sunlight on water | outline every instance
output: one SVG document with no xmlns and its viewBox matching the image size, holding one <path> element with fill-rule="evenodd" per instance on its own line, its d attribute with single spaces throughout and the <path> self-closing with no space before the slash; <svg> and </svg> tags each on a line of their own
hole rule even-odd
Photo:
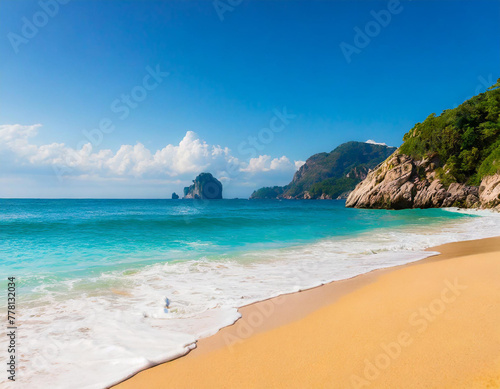
<svg viewBox="0 0 500 389">
<path fill-rule="evenodd" d="M 237 200 L 212 201 L 128 200 L 0 200 L 0 256 L 8 275 L 18 277 L 20 335 L 23 346 L 19 374 L 25 387 L 31 387 L 35 376 L 38 387 L 62 388 L 77 378 L 82 386 L 100 388 L 145 367 L 186 353 L 197 338 L 209 335 L 238 319 L 237 307 L 273 296 L 360 274 L 378 268 L 410 262 L 431 255 L 421 249 L 446 242 L 494 235 L 499 230 L 500 216 L 488 213 L 474 214 L 451 212 L 439 209 L 394 211 L 346 209 L 342 201 L 259 201 Z M 166 315 L 162 309 L 166 295 L 172 300 L 171 311 Z M 116 368 L 110 371 L 102 361 L 114 361 Z"/>
</svg>

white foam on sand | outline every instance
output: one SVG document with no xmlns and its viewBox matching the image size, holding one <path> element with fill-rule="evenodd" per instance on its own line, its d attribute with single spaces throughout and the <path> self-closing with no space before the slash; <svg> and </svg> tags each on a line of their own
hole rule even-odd
<svg viewBox="0 0 500 389">
<path fill-rule="evenodd" d="M 118 271 L 106 273 L 92 280 L 76 280 L 56 287 L 49 285 L 39 290 L 36 302 L 27 303 L 19 310 L 18 353 L 18 377 L 12 388 L 103 388 L 119 381 L 149 366 L 181 356 L 192 348 L 196 339 L 210 335 L 240 318 L 237 307 L 278 295 L 312 287 L 331 281 L 348 278 L 377 269 L 411 262 L 433 254 L 422 249 L 449 242 L 496 236 L 500 230 L 500 215 L 483 211 L 480 217 L 459 219 L 417 230 L 401 229 L 382 229 L 344 239 L 329 239 L 297 247 L 244 253 L 236 258 L 221 260 L 178 261 L 152 265 L 136 271 Z M 163 308 L 165 295 L 171 299 L 170 313 L 164 314 Z M 0 339 L 0 349 L 6 349 L 6 339 Z"/>
</svg>

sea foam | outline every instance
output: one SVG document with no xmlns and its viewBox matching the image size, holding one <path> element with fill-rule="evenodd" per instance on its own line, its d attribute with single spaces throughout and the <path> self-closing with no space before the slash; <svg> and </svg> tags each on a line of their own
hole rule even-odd
<svg viewBox="0 0 500 389">
<path fill-rule="evenodd" d="M 197 339 L 211 335 L 240 318 L 237 307 L 271 297 L 313 287 L 331 281 L 349 278 L 376 269 L 408 263 L 436 254 L 422 249 L 444 243 L 493 236 L 500 231 L 500 215 L 488 212 L 476 213 L 479 217 L 460 218 L 425 227 L 411 228 L 381 228 L 349 237 L 324 239 L 313 243 L 284 248 L 242 252 L 226 259 L 212 260 L 208 259 L 179 261 L 153 264 L 140 269 L 105 272 L 94 278 L 76 279 L 63 283 L 47 279 L 31 300 L 26 301 L 19 313 L 19 332 L 18 377 L 15 388 L 102 388 L 118 382 L 140 370 L 183 355 L 193 348 Z M 171 301 L 170 313 L 164 313 L 163 305 L 166 295 Z M 0 348 L 5 349 L 5 339 L 1 338 Z"/>
</svg>

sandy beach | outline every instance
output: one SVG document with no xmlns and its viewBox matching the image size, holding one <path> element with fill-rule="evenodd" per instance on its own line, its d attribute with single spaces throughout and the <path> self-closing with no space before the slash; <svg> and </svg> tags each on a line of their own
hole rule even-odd
<svg viewBox="0 0 500 389">
<path fill-rule="evenodd" d="M 500 388 L 500 237 L 448 244 L 430 249 L 441 254 L 411 264 L 375 271 L 350 279 L 331 283 L 300 292 L 282 296 L 240 308 L 242 319 L 211 337 L 198 341 L 197 348 L 185 356 L 141 372 L 114 387 L 122 389 L 129 388 Z"/>
</svg>

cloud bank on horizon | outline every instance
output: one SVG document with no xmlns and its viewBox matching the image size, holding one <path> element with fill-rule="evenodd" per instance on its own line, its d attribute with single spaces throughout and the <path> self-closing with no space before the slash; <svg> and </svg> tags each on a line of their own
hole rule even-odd
<svg viewBox="0 0 500 389">
<path fill-rule="evenodd" d="M 196 175 L 203 171 L 209 171 L 227 184 L 243 187 L 263 185 L 278 178 L 289 181 L 294 173 L 305 161 L 292 161 L 285 156 L 274 158 L 268 155 L 260 155 L 247 161 L 241 160 L 227 147 L 209 144 L 192 131 L 187 131 L 183 139 L 177 144 L 168 144 L 159 150 L 150 150 L 141 143 L 133 145 L 121 145 L 115 153 L 109 149 L 96 150 L 90 142 L 82 144 L 81 148 L 74 148 L 61 143 L 38 145 L 34 141 L 42 126 L 38 124 L 32 125 L 0 125 L 0 155 L 10 152 L 9 164 L 13 167 L 23 167 L 25 171 L 32 173 L 44 168 L 51 168 L 59 181 L 74 179 L 92 181 L 98 181 L 104 179 L 115 179 L 134 181 L 161 179 L 170 179 L 165 182 L 189 183 Z"/>
</svg>

